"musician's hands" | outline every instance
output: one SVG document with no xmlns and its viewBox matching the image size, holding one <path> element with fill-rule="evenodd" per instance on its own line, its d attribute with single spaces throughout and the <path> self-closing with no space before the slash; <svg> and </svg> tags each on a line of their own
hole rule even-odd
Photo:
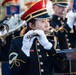
<svg viewBox="0 0 76 75">
<path fill-rule="evenodd" d="M 68 12 L 67 19 L 67 23 L 70 28 L 73 28 L 74 23 L 75 19 L 75 14 L 72 10 Z"/>
<path fill-rule="evenodd" d="M 22 45 L 23 43 L 21 50 L 22 48 L 22 50 L 29 58 L 30 54 L 30 49 L 33 43 L 33 41 L 35 38 L 35 36 L 30 38 L 27 37 L 33 34 L 33 30 L 31 30 L 29 31 L 24 35 Z"/>
<path fill-rule="evenodd" d="M 50 50 L 52 47 L 52 43 L 50 43 L 46 37 L 45 33 L 43 32 L 45 31 L 39 30 L 35 30 L 34 33 L 40 35 L 38 36 L 37 37 L 37 38 L 39 42 L 44 48 L 45 49 Z"/>
</svg>

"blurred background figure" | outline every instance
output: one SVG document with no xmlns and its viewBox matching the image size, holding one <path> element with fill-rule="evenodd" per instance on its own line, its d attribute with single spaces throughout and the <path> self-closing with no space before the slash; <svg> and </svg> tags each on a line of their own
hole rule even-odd
<svg viewBox="0 0 76 75">
<path fill-rule="evenodd" d="M 27 11 L 28 8 L 30 8 L 35 3 L 36 0 L 32 0 L 30 1 L 30 0 L 29 1 L 27 0 L 25 1 L 25 0 L 5 0 L 4 1 L 2 0 L 1 4 L 2 5 L 1 8 L 2 8 L 2 14 L 1 15 L 2 17 L 0 18 L 0 24 L 3 24 L 5 20 L 9 19 L 8 20 L 13 17 L 14 18 L 15 15 L 16 14 L 16 16 L 18 16 L 20 18 L 21 15 L 24 13 L 24 11 Z M 5 45 L 3 45 L 0 47 L 0 51 L 1 51 L 1 69 L 2 69 L 2 75 L 9 75 L 9 72 L 8 72 L 8 53 L 9 53 L 9 48 L 10 48 L 10 45 L 12 38 L 14 38 L 14 37 L 19 36 L 21 31 L 23 29 L 24 25 L 24 24 L 14 31 L 11 32 L 12 32 L 7 34 L 5 38 Z M 13 22 L 16 21 L 16 19 L 17 17 L 15 17 L 15 19 L 13 19 L 13 21 L 12 22 L 10 22 L 10 24 L 12 23 L 12 26 L 16 23 Z M 18 13 L 14 13 L 15 12 L 16 8 L 12 7 L 15 6 L 15 7 L 19 7 L 19 9 L 18 9 Z M 12 8 L 11 12 L 7 8 Z M 27 25 L 26 23 L 25 25 Z M 33 1 L 33 2 L 32 2 Z M 15 9 L 15 10 L 14 10 Z M 13 11 L 12 11 L 13 10 Z M 9 12 L 10 12 L 10 13 Z M 13 14 L 12 14 L 13 13 Z M 14 29 L 15 29 L 15 28 Z"/>
<path fill-rule="evenodd" d="M 20 31 L 21 31 L 22 27 L 18 28 L 17 30 L 13 31 L 11 33 L 8 33 L 6 36 L 2 36 L 6 38 L 4 39 L 5 40 L 5 44 L 1 46 L 1 71 L 2 71 L 2 75 L 9 75 L 9 70 L 8 70 L 9 65 L 8 66 L 9 48 L 10 48 L 10 43 L 11 43 L 12 38 L 16 37 L 15 37 L 20 35 Z M 15 6 L 17 7 L 17 6 L 19 7 L 19 5 L 17 4 L 17 0 L 5 0 L 2 2 L 2 7 L 4 12 L 3 12 L 3 15 L 4 15 L 3 18 L 0 20 L 0 24 L 3 24 L 4 21 L 12 17 L 12 16 L 14 16 L 15 13 L 14 14 L 9 13 L 10 11 L 8 10 L 8 8 L 11 8 L 13 4 Z M 13 11 L 11 10 L 11 12 L 15 12 L 15 10 L 14 9 L 16 9 L 16 8 L 12 8 L 13 9 Z M 19 13 L 16 13 L 16 14 L 20 14 L 20 10 L 19 10 Z M 12 26 L 14 24 L 14 21 L 12 22 Z M 26 10 L 24 8 L 23 9 Z M 15 19 L 14 19 L 15 20 Z M 23 25 L 22 25 L 23 26 Z"/>
<path fill-rule="evenodd" d="M 54 12 L 52 6 L 52 1 L 48 0 L 47 0 L 46 7 L 49 14 L 50 15 L 52 15 Z"/>
<path fill-rule="evenodd" d="M 68 7 L 67 11 L 71 10 L 73 7 L 73 1 L 75 0 L 68 0 Z"/>
<path fill-rule="evenodd" d="M 76 12 L 73 11 L 74 9 L 76 11 L 76 2 L 75 4 L 76 1 L 74 0 L 68 0 L 68 8 L 66 18 L 67 16 L 67 18 L 72 16 L 72 19 L 74 16 L 75 20 L 73 26 L 73 31 L 71 32 L 74 32 L 70 35 L 68 36 L 71 36 L 72 43 L 74 46 L 72 47 L 76 48 L 76 40 L 75 42 L 76 38 Z M 74 36 L 74 38 L 72 40 L 72 36 Z M 74 2 L 75 5 L 73 5 Z"/>
<path fill-rule="evenodd" d="M 76 41 L 75 37 L 74 32 L 71 31 L 75 29 L 73 29 L 74 24 L 73 26 L 74 22 L 75 19 L 71 13 L 70 16 L 67 18 L 66 19 L 67 9 L 71 9 L 73 7 L 71 6 L 70 8 L 70 1 L 69 3 L 69 7 L 68 4 L 68 0 L 52 0 L 53 4 L 53 8 L 54 12 L 52 20 L 50 22 L 50 26 L 56 30 L 58 30 L 61 26 L 62 28 L 62 30 L 60 30 L 56 33 L 58 34 L 54 34 L 58 37 L 59 43 L 58 44 L 60 45 L 60 49 L 66 49 L 71 50 L 69 49 L 75 48 L 75 39 Z M 55 71 L 56 74 L 59 73 L 58 75 L 72 75 L 76 74 L 76 64 L 75 66 L 76 60 L 70 60 L 72 59 L 68 60 L 67 59 L 67 64 L 68 64 L 65 70 L 64 71 L 60 71 L 60 72 L 56 70 Z M 73 55 L 72 53 L 71 55 Z"/>
</svg>

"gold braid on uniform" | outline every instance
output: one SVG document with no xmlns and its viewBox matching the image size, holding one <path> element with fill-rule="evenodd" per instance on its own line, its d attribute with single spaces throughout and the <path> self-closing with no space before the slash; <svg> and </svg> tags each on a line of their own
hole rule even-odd
<svg viewBox="0 0 76 75">
<path fill-rule="evenodd" d="M 12 63 L 12 67 L 11 65 L 10 69 L 13 68 L 13 67 L 15 64 L 18 68 L 20 66 L 20 62 L 26 63 L 24 61 L 19 59 L 15 59 Z"/>
<path fill-rule="evenodd" d="M 57 30 L 51 26 L 50 27 L 51 30 L 52 28 L 53 32 L 57 32 Z"/>
<path fill-rule="evenodd" d="M 16 65 L 18 68 L 20 66 L 20 62 L 26 63 L 26 62 L 20 59 L 17 59 L 18 54 L 14 52 L 10 54 L 9 57 L 9 58 L 13 55 L 16 55 L 10 60 L 9 60 L 9 64 L 11 64 L 11 65 L 10 69 L 14 67 L 12 66 Z"/>
<path fill-rule="evenodd" d="M 68 34 L 68 31 L 62 26 L 57 30 L 62 32 L 66 31 Z"/>
<path fill-rule="evenodd" d="M 52 28 L 54 32 L 58 32 L 58 31 L 62 32 L 66 31 L 68 34 L 68 31 L 62 26 L 58 29 L 56 29 L 51 26 L 49 27 Z"/>
<path fill-rule="evenodd" d="M 54 43 L 55 41 L 54 45 L 54 49 L 56 49 L 57 45 L 57 38 L 58 37 L 54 36 Z"/>
</svg>

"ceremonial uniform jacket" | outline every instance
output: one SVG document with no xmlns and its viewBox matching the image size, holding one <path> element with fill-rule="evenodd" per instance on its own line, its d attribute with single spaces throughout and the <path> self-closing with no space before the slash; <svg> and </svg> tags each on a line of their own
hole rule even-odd
<svg viewBox="0 0 76 75">
<path fill-rule="evenodd" d="M 67 22 L 67 19 L 65 18 L 60 18 L 59 16 L 55 15 L 53 15 L 53 17 L 51 21 L 50 22 L 50 26 L 55 29 L 59 28 L 63 26 L 63 28 L 54 34 L 58 37 L 59 43 L 58 43 L 60 47 L 60 49 L 68 49 L 75 48 L 75 41 L 76 41 L 74 37 L 75 36 L 74 33 L 71 33 L 71 29 L 69 27 L 66 22 Z M 68 64 L 68 65 L 64 71 L 63 72 L 57 71 L 54 72 L 58 73 L 62 73 L 65 74 L 63 73 L 68 74 L 72 74 L 76 73 L 76 65 L 75 67 L 76 60 L 67 60 Z"/>
<path fill-rule="evenodd" d="M 41 46 L 37 40 L 38 39 L 35 39 L 32 46 L 30 50 L 30 57 L 27 57 L 25 53 L 24 55 L 24 53 L 21 49 L 22 45 L 22 41 L 23 37 L 20 37 L 13 39 L 11 45 L 10 50 L 9 54 L 10 52 L 9 57 L 9 63 L 10 67 L 9 72 L 10 74 L 8 75 L 52 75 L 52 71 L 54 66 L 55 66 L 53 63 L 53 62 L 56 63 L 56 61 L 50 57 L 47 51 L 47 50 L 44 49 L 43 46 Z M 49 38 L 47 39 L 53 43 L 53 41 L 51 41 L 51 38 L 54 38 L 49 36 L 46 38 Z M 58 67 L 59 63 L 57 63 L 57 65 Z"/>
</svg>

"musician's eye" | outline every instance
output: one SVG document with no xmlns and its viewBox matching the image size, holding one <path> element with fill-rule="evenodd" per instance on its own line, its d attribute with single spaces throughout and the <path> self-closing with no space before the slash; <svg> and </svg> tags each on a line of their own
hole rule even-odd
<svg viewBox="0 0 76 75">
<path fill-rule="evenodd" d="M 43 23 L 45 23 L 45 21 L 40 21 Z"/>
</svg>

